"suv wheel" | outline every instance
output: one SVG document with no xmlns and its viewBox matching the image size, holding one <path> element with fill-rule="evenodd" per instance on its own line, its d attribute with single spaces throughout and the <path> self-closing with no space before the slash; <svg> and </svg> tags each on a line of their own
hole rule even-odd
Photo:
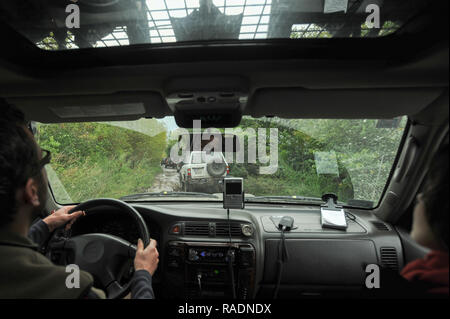
<svg viewBox="0 0 450 319">
<path fill-rule="evenodd" d="M 223 162 L 218 163 L 214 162 L 210 162 L 212 163 L 208 163 L 206 167 L 208 174 L 213 177 L 221 177 L 226 171 L 226 164 Z"/>
</svg>

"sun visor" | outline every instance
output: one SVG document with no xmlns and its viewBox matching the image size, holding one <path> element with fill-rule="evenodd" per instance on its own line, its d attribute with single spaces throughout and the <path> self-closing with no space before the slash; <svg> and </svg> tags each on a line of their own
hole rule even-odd
<svg viewBox="0 0 450 319">
<path fill-rule="evenodd" d="M 141 101 L 136 103 L 130 103 L 110 104 L 100 105 L 78 106 L 70 106 L 54 107 L 50 107 L 50 110 L 61 119 L 74 118 L 83 118 L 121 116 L 143 116 L 146 112 L 144 105 Z"/>
<path fill-rule="evenodd" d="M 30 120 L 46 123 L 59 122 L 107 121 L 118 121 L 133 120 L 145 117 L 152 117 L 161 118 L 172 113 L 160 94 L 152 92 L 122 92 L 113 94 L 103 95 L 75 96 L 42 97 L 8 98 L 7 102 L 13 104 L 22 109 Z"/>
<path fill-rule="evenodd" d="M 245 113 L 254 117 L 271 116 L 276 116 L 284 118 L 339 118 L 343 119 L 362 118 L 391 118 L 399 116 L 416 114 L 439 97 L 443 90 L 442 88 L 415 88 L 381 89 L 312 90 L 300 88 L 280 88 L 276 89 L 261 89 L 255 92 L 249 101 Z"/>
</svg>

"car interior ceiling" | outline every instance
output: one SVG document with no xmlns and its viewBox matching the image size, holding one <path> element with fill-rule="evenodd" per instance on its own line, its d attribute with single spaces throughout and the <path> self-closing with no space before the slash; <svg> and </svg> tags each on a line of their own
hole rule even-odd
<svg viewBox="0 0 450 319">
<path fill-rule="evenodd" d="M 380 38 L 345 38 L 289 40 L 229 41 L 224 45 L 219 40 L 206 44 L 194 41 L 179 44 L 137 45 L 122 47 L 52 51 L 41 50 L 8 24 L 0 20 L 0 37 L 4 42 L 0 51 L 0 97 L 21 109 L 29 120 L 46 123 L 121 121 L 171 116 L 176 112 L 169 98 L 179 92 L 234 92 L 247 98 L 241 113 L 255 118 L 274 116 L 286 119 L 389 119 L 406 115 L 409 121 L 379 205 L 372 209 L 348 208 L 366 230 L 365 234 L 350 234 L 343 236 L 327 233 L 320 234 L 294 233 L 287 236 L 301 255 L 320 248 L 344 268 L 349 266 L 331 251 L 335 246 L 345 258 L 352 259 L 355 250 L 366 260 L 372 260 L 367 250 L 375 249 L 377 258 L 382 247 L 395 247 L 399 267 L 423 255 L 428 251 L 408 238 L 414 200 L 427 173 L 426 168 L 437 149 L 448 142 L 449 95 L 448 86 L 448 2 L 437 1 L 429 9 L 408 22 L 394 34 Z M 204 243 L 209 238 L 173 236 L 167 230 L 174 225 L 202 221 L 224 221 L 226 217 L 217 203 L 186 202 L 179 206 L 174 203 L 136 203 L 132 205 L 150 222 L 158 225 L 149 229 L 160 236 L 161 258 L 160 281 L 174 284 L 180 278 L 165 266 L 171 250 L 183 244 Z M 264 255 L 275 256 L 277 237 L 269 231 L 265 220 L 258 217 L 258 210 L 272 215 L 295 214 L 296 207 L 264 207 L 248 205 L 245 210 L 232 216 L 233 221 L 252 224 L 256 235 L 251 241 L 239 240 L 240 244 L 254 246 L 254 269 L 242 275 L 253 287 L 247 288 L 240 282 L 243 298 L 270 297 L 276 271 Z M 304 269 L 304 275 L 298 275 L 289 267 L 279 296 L 289 296 L 290 288 L 306 293 L 327 293 L 332 285 L 342 289 L 353 287 L 359 277 L 343 276 L 348 285 L 332 277 L 317 279 L 317 283 L 301 284 L 305 277 L 315 278 L 313 269 Z M 143 103 L 144 113 L 114 116 L 60 117 L 57 110 L 75 105 L 89 108 L 110 103 Z M 50 195 L 45 209 L 50 211 L 60 205 Z M 295 254 L 291 258 L 306 267 L 314 266 Z M 388 231 L 380 230 L 373 222 L 383 222 Z M 331 239 L 324 247 L 318 239 Z M 172 292 L 166 290 L 163 295 L 169 298 Z M 223 296 L 212 291 L 210 297 Z M 199 269 L 187 269 L 195 274 Z M 220 243 L 219 239 L 210 242 Z"/>
</svg>

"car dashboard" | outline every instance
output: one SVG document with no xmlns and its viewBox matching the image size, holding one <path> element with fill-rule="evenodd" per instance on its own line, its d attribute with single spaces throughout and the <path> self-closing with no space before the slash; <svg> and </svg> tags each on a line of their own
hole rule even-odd
<svg viewBox="0 0 450 319">
<path fill-rule="evenodd" d="M 132 204 L 141 214 L 148 226 L 151 238 L 157 239 L 160 261 L 153 283 L 156 295 L 161 298 L 237 298 L 241 299 L 272 298 L 279 273 L 279 248 L 281 234 L 276 225 L 282 216 L 294 217 L 294 228 L 284 234 L 288 258 L 282 265 L 278 298 L 293 298 L 305 296 L 329 296 L 358 295 L 365 286 L 366 265 L 375 264 L 395 270 L 401 269 L 404 263 L 400 238 L 392 226 L 380 220 L 368 210 L 346 209 L 347 230 L 322 229 L 320 221 L 320 207 L 304 205 L 251 203 L 241 210 L 230 210 L 229 222 L 227 213 L 220 202 L 141 202 Z M 136 225 L 126 216 L 111 208 L 104 207 L 96 209 L 73 225 L 72 235 L 94 232 L 113 234 L 135 244 L 138 237 Z"/>
</svg>

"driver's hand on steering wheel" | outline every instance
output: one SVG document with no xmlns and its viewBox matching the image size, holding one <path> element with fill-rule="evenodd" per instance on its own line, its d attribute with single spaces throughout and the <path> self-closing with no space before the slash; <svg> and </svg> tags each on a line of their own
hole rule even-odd
<svg viewBox="0 0 450 319">
<path fill-rule="evenodd" d="M 149 245 L 144 248 L 143 240 L 139 239 L 137 245 L 137 249 L 134 261 L 134 266 L 136 271 L 141 270 L 146 270 L 153 276 L 157 268 L 159 261 L 159 254 L 155 244 L 157 244 L 156 240 L 151 239 Z"/>
<path fill-rule="evenodd" d="M 64 206 L 57 210 L 52 212 L 49 216 L 43 219 L 43 220 L 48 226 L 50 232 L 63 225 L 66 224 L 66 230 L 70 229 L 71 226 L 76 220 L 78 218 L 85 215 L 85 212 L 81 211 L 73 212 L 71 215 L 67 213 L 76 206 Z"/>
</svg>

